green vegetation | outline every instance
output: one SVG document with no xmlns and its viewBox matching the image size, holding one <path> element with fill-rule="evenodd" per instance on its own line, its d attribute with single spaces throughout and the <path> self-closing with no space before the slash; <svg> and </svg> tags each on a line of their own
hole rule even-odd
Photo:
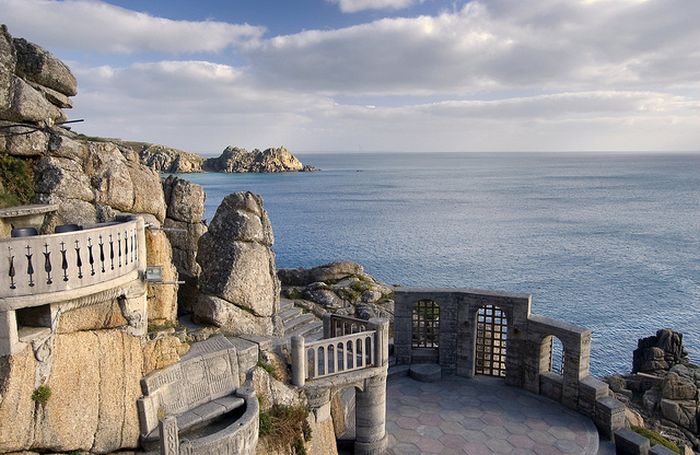
<svg viewBox="0 0 700 455">
<path fill-rule="evenodd" d="M 643 427 L 633 426 L 630 428 L 637 433 L 645 437 L 650 440 L 652 446 L 659 444 L 675 452 L 676 453 L 681 454 L 680 448 L 675 444 L 663 436 L 656 432 L 652 430 Z"/>
<path fill-rule="evenodd" d="M 45 385 L 40 385 L 32 394 L 31 399 L 37 403 L 41 404 L 42 406 L 46 405 L 51 396 L 52 392 L 49 386 Z"/>
<path fill-rule="evenodd" d="M 15 157 L 5 154 L 0 154 L 0 208 L 10 207 L 29 203 L 33 197 L 35 192 L 34 177 L 33 167 L 31 161 Z"/>
<path fill-rule="evenodd" d="M 355 302 L 359 300 L 361 296 L 361 293 L 354 289 L 348 288 L 342 288 L 337 291 L 338 296 L 343 299 L 350 302 Z"/>
<path fill-rule="evenodd" d="M 271 446 L 275 448 L 292 447 L 294 455 L 306 455 L 306 451 L 304 443 L 311 440 L 311 429 L 308 423 L 307 418 L 309 411 L 307 407 L 299 405 L 295 406 L 278 405 L 274 405 L 270 410 L 260 412 L 259 421 L 259 436 L 266 437 Z"/>
<path fill-rule="evenodd" d="M 297 300 L 302 299 L 302 294 L 299 288 L 292 288 L 287 291 L 287 297 L 292 300 Z"/>
<path fill-rule="evenodd" d="M 257 365 L 258 366 L 265 370 L 268 374 L 279 381 L 283 380 L 280 378 L 278 373 L 272 364 L 261 359 L 259 359 Z"/>
<path fill-rule="evenodd" d="M 356 282 L 351 285 L 352 290 L 360 294 L 365 291 L 369 290 L 371 288 L 371 284 L 365 281 L 358 281 L 360 282 Z"/>
</svg>

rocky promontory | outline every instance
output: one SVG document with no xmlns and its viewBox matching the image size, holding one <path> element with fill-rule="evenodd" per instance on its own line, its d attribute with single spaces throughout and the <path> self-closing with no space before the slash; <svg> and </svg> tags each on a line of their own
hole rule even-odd
<svg viewBox="0 0 700 455">
<path fill-rule="evenodd" d="M 122 142 L 133 149 L 138 153 L 141 163 L 158 172 L 171 173 L 194 173 L 201 172 L 204 158 L 197 154 L 158 144 L 154 144 L 135 142 Z"/>
<path fill-rule="evenodd" d="M 227 146 L 219 157 L 207 159 L 202 166 L 204 170 L 213 172 L 236 173 L 246 173 L 250 172 L 257 173 L 316 171 L 319 169 L 312 166 L 304 166 L 301 161 L 284 147 L 273 148 L 269 148 L 262 151 L 255 149 L 250 152 L 243 148 Z"/>
</svg>

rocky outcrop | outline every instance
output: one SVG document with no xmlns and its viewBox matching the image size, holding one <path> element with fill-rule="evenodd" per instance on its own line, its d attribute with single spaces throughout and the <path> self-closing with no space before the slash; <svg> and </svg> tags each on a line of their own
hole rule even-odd
<svg viewBox="0 0 700 455">
<path fill-rule="evenodd" d="M 179 312 L 191 312 L 193 303 L 197 298 L 201 268 L 196 260 L 199 239 L 208 230 L 202 219 L 204 214 L 205 194 L 201 186 L 175 176 L 170 176 L 162 182 L 167 206 L 166 217 L 164 224 L 165 232 L 172 245 L 173 262 L 181 279 L 185 281 L 178 291 L 178 300 L 180 304 Z"/>
<path fill-rule="evenodd" d="M 158 172 L 173 173 L 192 173 L 201 172 L 204 158 L 197 154 L 157 144 L 140 143 L 130 142 L 125 144 L 129 145 L 138 153 L 141 163 Z"/>
<path fill-rule="evenodd" d="M 219 157 L 215 158 L 210 158 L 205 161 L 203 166 L 204 170 L 215 172 L 237 173 L 256 172 L 260 173 L 301 171 L 305 168 L 300 161 L 284 147 L 274 148 L 269 148 L 263 151 L 256 149 L 250 152 L 242 148 L 227 146 Z"/>
<path fill-rule="evenodd" d="M 236 334 L 272 335 L 274 329 L 273 316 L 278 311 L 280 286 L 277 278 L 274 254 L 271 249 L 274 239 L 271 225 L 260 196 L 247 192 L 231 194 L 225 197 L 218 209 L 206 233 L 200 238 L 197 260 L 202 269 L 200 277 L 200 288 L 203 295 L 194 308 L 195 319 L 216 325 Z M 244 313 L 248 313 L 247 322 L 243 324 L 237 321 Z"/>
<path fill-rule="evenodd" d="M 682 342 L 683 338 L 682 334 L 669 329 L 658 330 L 655 336 L 640 339 L 633 355 L 633 373 L 625 376 L 618 375 L 606 378 L 617 398 L 621 400 L 641 414 L 645 426 L 650 429 L 659 432 L 680 445 L 686 444 L 693 445 L 696 450 L 700 449 L 700 367 L 689 361 Z"/>
<path fill-rule="evenodd" d="M 662 329 L 657 332 L 655 336 L 645 338 L 638 340 L 638 347 L 633 354 L 633 373 L 641 372 L 646 373 L 655 373 L 667 371 L 673 366 L 680 363 L 686 363 L 688 360 L 688 355 L 683 346 L 683 335 L 668 329 Z"/>
<path fill-rule="evenodd" d="M 284 290 L 282 292 L 285 297 L 296 300 L 298 305 L 304 306 L 318 316 L 326 312 L 352 316 L 364 319 L 379 317 L 387 318 L 393 321 L 393 288 L 382 283 L 365 273 L 362 265 L 349 261 L 342 261 L 328 264 L 309 269 L 281 269 L 277 272 Z"/>
<path fill-rule="evenodd" d="M 71 103 L 68 97 L 77 95 L 77 82 L 68 67 L 44 49 L 23 39 L 13 39 L 4 25 L 0 25 L 0 120 L 7 120 L 15 122 L 25 122 L 44 125 L 52 125 L 56 122 L 66 120 L 61 108 L 69 108 Z"/>
</svg>

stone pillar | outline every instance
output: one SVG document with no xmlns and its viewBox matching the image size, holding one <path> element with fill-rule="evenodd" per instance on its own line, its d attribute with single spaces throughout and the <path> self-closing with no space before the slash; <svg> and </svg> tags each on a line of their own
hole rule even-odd
<svg viewBox="0 0 700 455">
<path fill-rule="evenodd" d="M 403 292 L 397 289 L 395 293 L 395 307 L 394 330 L 394 351 L 396 356 L 397 364 L 411 364 L 411 358 L 412 322 L 411 317 L 413 308 L 415 301 L 410 292 Z"/>
<path fill-rule="evenodd" d="M 383 366 L 388 364 L 389 352 L 388 354 L 389 326 L 389 322 L 387 319 L 377 318 L 373 318 L 369 320 L 369 329 L 376 331 L 374 349 L 374 354 L 375 366 Z"/>
<path fill-rule="evenodd" d="M 303 387 L 305 384 L 306 367 L 305 340 L 303 336 L 293 336 L 291 339 L 291 345 L 292 379 L 292 384 L 299 387 Z"/>
<path fill-rule="evenodd" d="M 325 313 L 322 320 L 323 324 L 323 339 L 333 338 L 334 334 L 332 328 L 332 314 L 330 313 Z"/>
<path fill-rule="evenodd" d="M 356 437 L 354 455 L 376 455 L 383 454 L 387 447 L 387 438 L 385 429 L 386 405 L 386 371 L 365 380 L 364 391 L 356 391 Z"/>
<path fill-rule="evenodd" d="M 175 416 L 168 416 L 159 422 L 160 438 L 160 455 L 179 455 L 179 440 L 177 422 Z"/>
<path fill-rule="evenodd" d="M 9 310 L 4 312 L 0 312 L 0 356 L 11 355 L 21 350 L 24 345 L 19 343 L 15 310 Z"/>
</svg>

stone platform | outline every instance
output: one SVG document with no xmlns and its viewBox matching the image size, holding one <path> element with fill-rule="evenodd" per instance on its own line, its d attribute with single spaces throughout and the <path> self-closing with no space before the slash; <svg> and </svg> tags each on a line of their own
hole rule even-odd
<svg viewBox="0 0 700 455">
<path fill-rule="evenodd" d="M 591 420 L 550 400 L 513 387 L 505 386 L 500 379 L 480 376 L 475 379 L 452 376 L 444 377 L 441 381 L 430 383 L 418 382 L 406 376 L 391 378 L 387 385 L 387 421 L 386 428 L 389 440 L 389 453 L 398 455 L 423 454 L 458 454 L 481 455 L 500 454 L 523 455 L 556 455 L 560 454 L 597 455 L 599 444 L 597 430 Z"/>
</svg>

